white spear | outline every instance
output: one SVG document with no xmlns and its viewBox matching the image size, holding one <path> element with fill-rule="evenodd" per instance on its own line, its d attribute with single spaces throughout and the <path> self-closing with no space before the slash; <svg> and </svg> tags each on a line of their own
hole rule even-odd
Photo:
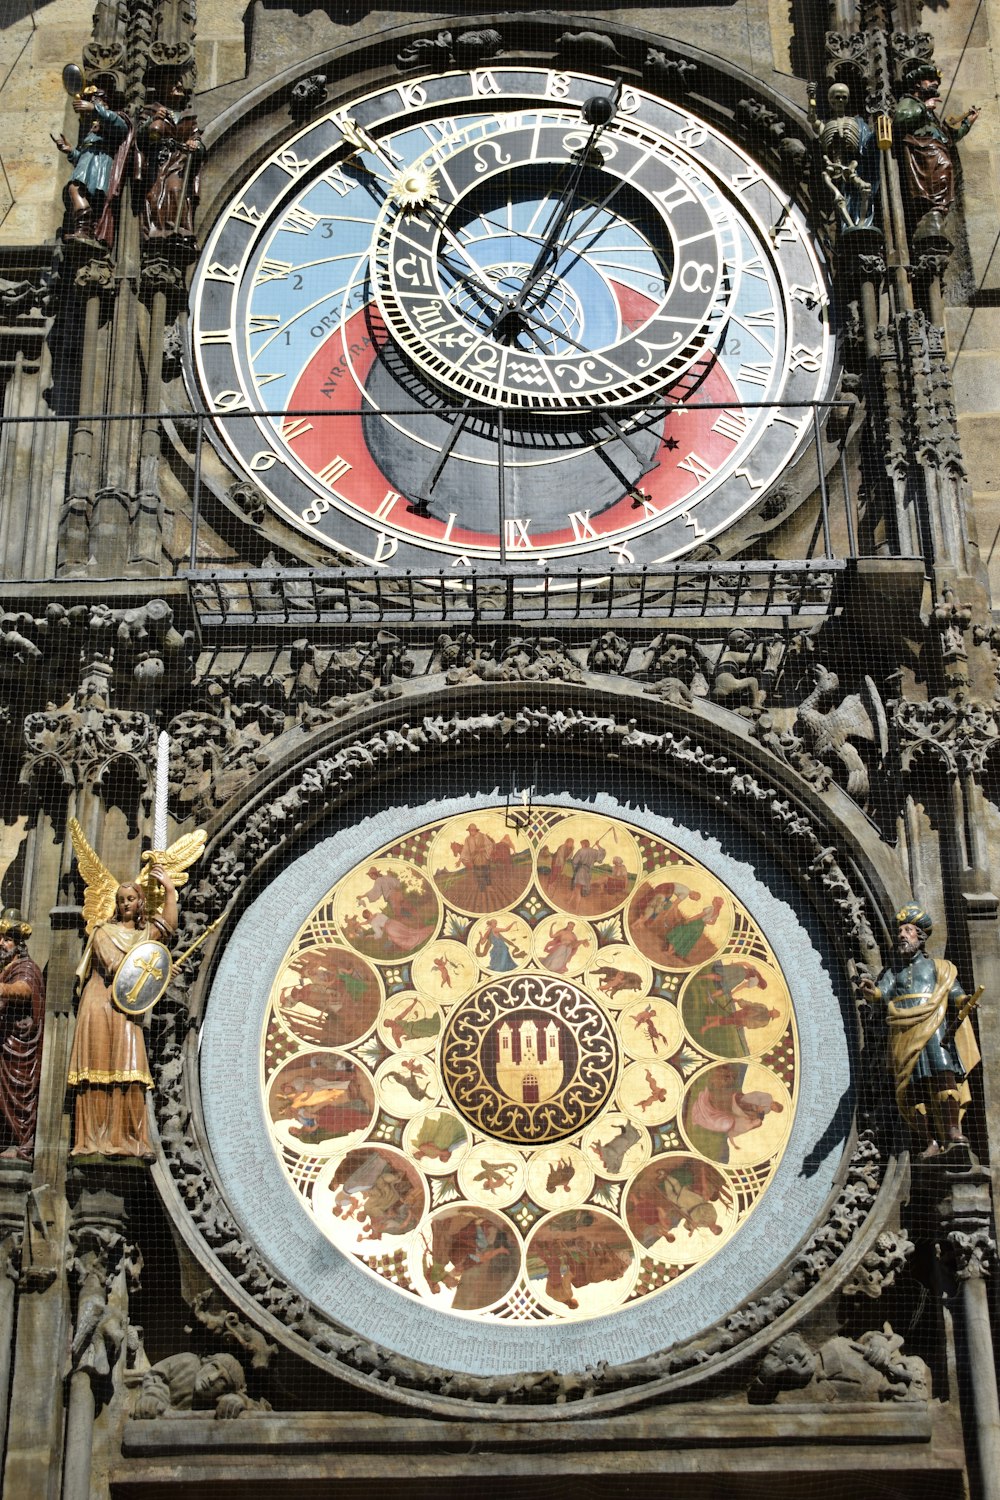
<svg viewBox="0 0 1000 1500">
<path fill-rule="evenodd" d="M 167 817 L 170 741 L 167 731 L 161 731 L 158 736 L 154 788 L 154 801 L 152 847 L 155 852 L 162 853 L 167 849 Z"/>
</svg>

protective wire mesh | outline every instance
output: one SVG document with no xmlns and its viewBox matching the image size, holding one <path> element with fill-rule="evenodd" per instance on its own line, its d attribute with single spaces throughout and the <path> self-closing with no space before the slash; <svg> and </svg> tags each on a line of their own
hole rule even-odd
<svg viewBox="0 0 1000 1500">
<path fill-rule="evenodd" d="M 64 3 L 85 68 L 58 94 L 42 12 L 0 24 L 0 64 L 67 159 L 30 235 L 31 180 L 0 156 L 0 483 L 3 912 L 0 916 L 0 1365 L 6 1495 L 297 1496 L 358 1484 L 382 1492 L 720 1496 L 993 1496 L 988 1036 L 979 1032 L 978 987 L 995 967 L 996 639 L 957 438 L 942 294 L 959 299 L 977 251 L 959 236 L 950 268 L 915 146 L 880 139 L 895 102 L 836 36 L 880 37 L 899 99 L 927 50 L 910 7 L 680 5 L 519 17 L 262 3 L 240 18 L 126 2 L 89 11 Z M 793 108 L 774 86 L 827 75 L 849 89 Z M 948 127 L 933 163 L 954 197 L 960 122 Z"/>
</svg>

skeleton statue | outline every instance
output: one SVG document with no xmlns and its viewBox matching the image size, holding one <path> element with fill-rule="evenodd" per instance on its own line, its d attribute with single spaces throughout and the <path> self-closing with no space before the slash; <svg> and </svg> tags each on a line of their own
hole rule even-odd
<svg viewBox="0 0 1000 1500">
<path fill-rule="evenodd" d="M 810 101 L 810 118 L 819 143 L 822 156 L 822 178 L 833 200 L 835 211 L 842 227 L 849 229 L 871 225 L 873 216 L 872 206 L 877 178 L 877 160 L 872 132 L 863 118 L 849 113 L 850 89 L 845 83 L 833 83 L 828 91 L 829 118 L 824 121 L 817 118 L 815 98 Z"/>
</svg>

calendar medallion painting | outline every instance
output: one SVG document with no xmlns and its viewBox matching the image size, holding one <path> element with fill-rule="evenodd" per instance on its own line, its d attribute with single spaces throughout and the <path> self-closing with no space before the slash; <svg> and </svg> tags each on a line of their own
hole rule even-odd
<svg viewBox="0 0 1000 1500">
<path fill-rule="evenodd" d="M 773 1181 L 792 1130 L 799 1088 L 798 1037 L 791 995 L 775 950 L 736 892 L 686 851 L 622 818 L 552 804 L 516 811 L 487 805 L 471 813 L 429 820 L 360 858 L 337 878 L 298 930 L 277 970 L 264 1018 L 259 1077 L 273 1150 L 296 1197 L 328 1243 L 400 1297 L 445 1314 L 505 1323 L 556 1324 L 607 1316 L 694 1274 L 739 1232 Z"/>
</svg>

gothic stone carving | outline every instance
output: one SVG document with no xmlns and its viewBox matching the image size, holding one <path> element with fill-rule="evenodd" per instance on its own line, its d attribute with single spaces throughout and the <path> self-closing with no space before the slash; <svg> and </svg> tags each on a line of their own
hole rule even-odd
<svg viewBox="0 0 1000 1500">
<path fill-rule="evenodd" d="M 826 1404 L 839 1401 L 883 1401 L 900 1402 L 927 1401 L 931 1395 L 931 1373 L 922 1358 L 901 1354 L 903 1340 L 886 1322 L 880 1330 L 871 1330 L 855 1340 L 840 1335 L 827 1339 L 814 1351 L 798 1332 L 786 1335 L 776 1341 L 762 1359 L 749 1393 L 751 1403 L 779 1402 L 786 1393 L 793 1400 Z"/>
<path fill-rule="evenodd" d="M 295 123 L 303 123 L 325 102 L 327 94 L 327 77 L 323 74 L 312 74 L 298 81 L 292 88 L 288 108 Z"/>
<path fill-rule="evenodd" d="M 848 1297 L 862 1295 L 873 1299 L 881 1296 L 883 1292 L 894 1284 L 896 1277 L 905 1267 L 915 1247 L 904 1229 L 882 1231 L 866 1253 L 851 1278 L 841 1289 L 843 1295 Z"/>
<path fill-rule="evenodd" d="M 481 28 L 460 33 L 455 37 L 451 31 L 440 31 L 435 38 L 422 38 L 411 43 L 397 56 L 396 63 L 400 71 L 426 66 L 440 66 L 445 59 L 459 68 L 468 68 L 478 66 L 487 59 L 498 56 L 505 48 L 502 34 L 494 28 Z"/>
<path fill-rule="evenodd" d="M 270 1411 L 267 1401 L 254 1401 L 247 1395 L 245 1374 L 239 1361 L 232 1355 L 220 1353 L 203 1357 L 189 1351 L 166 1357 L 144 1373 L 134 1409 L 134 1417 L 141 1419 L 153 1419 L 176 1413 L 202 1413 L 214 1415 L 215 1419 L 236 1419 L 248 1411 Z"/>
</svg>

